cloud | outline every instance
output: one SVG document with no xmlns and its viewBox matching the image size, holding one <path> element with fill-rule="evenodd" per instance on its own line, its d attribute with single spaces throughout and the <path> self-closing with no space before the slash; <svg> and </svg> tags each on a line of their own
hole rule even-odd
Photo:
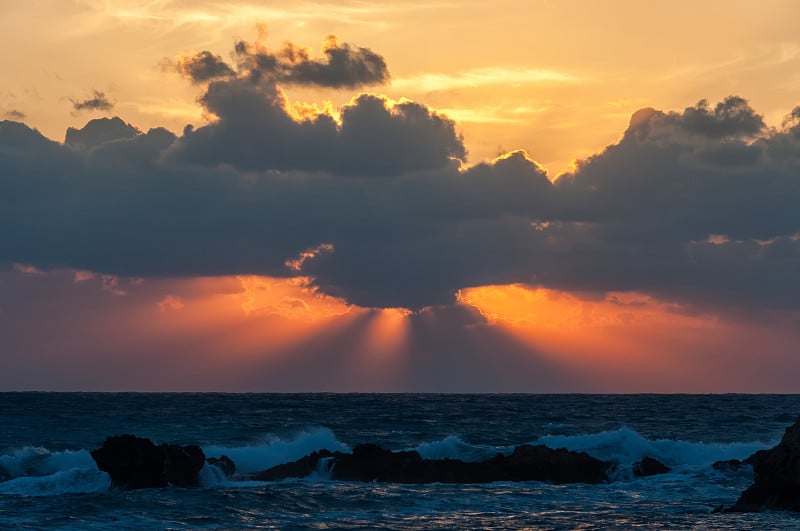
<svg viewBox="0 0 800 531">
<path fill-rule="evenodd" d="M 92 120 L 83 129 L 78 129 L 71 127 L 68 128 L 65 136 L 65 144 L 74 146 L 95 147 L 107 142 L 124 139 L 129 139 L 135 137 L 139 134 L 139 130 L 133 126 L 126 123 L 118 117 L 104 118 Z"/>
<path fill-rule="evenodd" d="M 365 86 L 388 83 L 390 76 L 386 63 L 382 56 L 367 48 L 339 42 L 336 36 L 330 35 L 325 38 L 321 51 L 325 57 L 321 59 L 312 58 L 310 50 L 287 41 L 279 51 L 275 52 L 269 50 L 259 43 L 238 42 L 234 48 L 240 62 L 240 69 L 254 81 L 265 79 L 280 83 L 337 88 L 357 88 Z"/>
<path fill-rule="evenodd" d="M 293 115 L 279 86 L 239 77 L 212 81 L 200 101 L 218 120 L 177 137 L 161 128 L 142 133 L 121 120 L 95 121 L 69 135 L 86 141 L 58 144 L 17 122 L 0 122 L 0 225 L 11 229 L 0 232 L 0 262 L 28 264 L 43 271 L 58 266 L 120 277 L 182 277 L 248 274 L 308 278 L 309 287 L 359 306 L 420 308 L 451 304 L 462 287 L 519 283 L 585 293 L 636 292 L 687 308 L 798 309 L 800 287 L 794 279 L 800 263 L 800 124 L 800 110 L 791 111 L 782 129 L 766 128 L 762 118 L 741 98 L 729 97 L 713 107 L 703 102 L 679 112 L 638 110 L 619 142 L 580 163 L 575 171 L 552 182 L 530 155 L 520 150 L 466 169 L 455 161 L 466 154 L 453 122 L 421 104 L 365 94 L 355 97 L 336 118 L 324 113 L 301 118 Z"/>
<path fill-rule="evenodd" d="M 93 95 L 83 100 L 78 100 L 70 99 L 71 102 L 75 111 L 93 110 L 106 111 L 113 109 L 115 104 L 106 96 L 104 92 L 94 90 Z"/>
<path fill-rule="evenodd" d="M 160 312 L 171 311 L 179 311 L 184 308 L 184 304 L 179 296 L 168 294 L 162 299 L 156 303 L 156 305 Z"/>
<path fill-rule="evenodd" d="M 195 83 L 201 83 L 216 79 L 235 77 L 237 73 L 219 55 L 215 55 L 208 51 L 202 51 L 192 55 L 182 55 L 175 59 L 174 66 L 179 74 Z"/>
<path fill-rule="evenodd" d="M 212 82 L 199 101 L 208 112 L 218 117 L 217 122 L 192 130 L 187 130 L 168 155 L 170 161 L 209 166 L 224 164 L 246 170 L 292 170 L 330 173 L 355 176 L 391 176 L 420 170 L 447 167 L 455 159 L 464 160 L 466 151 L 452 121 L 421 104 L 409 101 L 394 102 L 384 97 L 366 94 L 356 97 L 341 110 L 340 124 L 331 115 L 323 113 L 300 119 L 293 118 L 283 92 L 274 84 L 252 84 L 249 79 L 237 78 L 232 80 Z"/>
</svg>

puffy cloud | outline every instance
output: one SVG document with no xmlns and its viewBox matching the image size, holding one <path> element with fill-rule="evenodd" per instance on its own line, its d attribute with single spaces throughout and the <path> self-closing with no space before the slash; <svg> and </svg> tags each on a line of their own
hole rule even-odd
<svg viewBox="0 0 800 531">
<path fill-rule="evenodd" d="M 187 130 L 170 154 L 171 160 L 192 164 L 211 165 L 226 164 L 246 170 L 298 170 L 356 176 L 383 176 L 444 167 L 450 164 L 452 159 L 465 159 L 466 153 L 461 138 L 456 134 L 454 122 L 420 104 L 408 101 L 392 102 L 383 97 L 361 94 L 342 109 L 340 125 L 330 115 L 323 113 L 297 120 L 291 115 L 285 96 L 275 84 L 253 84 L 248 79 L 238 78 L 233 80 L 212 82 L 200 101 L 208 111 L 218 117 L 218 121 L 194 130 Z"/>
<path fill-rule="evenodd" d="M 104 118 L 93 120 L 86 124 L 82 129 L 78 129 L 71 127 L 68 128 L 65 136 L 65 145 L 81 146 L 89 148 L 98 146 L 103 143 L 122 139 L 128 139 L 136 136 L 140 132 L 133 126 L 126 123 L 118 117 Z"/>
<path fill-rule="evenodd" d="M 224 78 L 235 77 L 236 73 L 231 66 L 226 63 L 221 56 L 212 53 L 208 51 L 202 51 L 192 55 L 184 55 L 180 56 L 175 60 L 174 67 L 179 74 L 195 83 L 201 83 L 216 79 Z"/>
<path fill-rule="evenodd" d="M 197 84 L 216 80 L 240 77 L 256 84 L 282 84 L 316 86 L 340 89 L 345 88 L 350 89 L 388 83 L 390 76 L 387 65 L 382 56 L 367 48 L 339 42 L 335 35 L 325 37 L 321 51 L 325 58 L 313 58 L 309 49 L 287 41 L 280 50 L 272 51 L 259 42 L 251 43 L 242 40 L 235 44 L 234 53 L 237 60 L 236 69 L 225 62 L 222 57 L 206 50 L 190 55 L 180 55 L 173 61 L 167 60 L 167 65 L 172 67 L 182 76 Z"/>
<path fill-rule="evenodd" d="M 258 43 L 237 42 L 235 51 L 240 60 L 240 67 L 252 80 L 257 82 L 263 79 L 290 84 L 307 85 L 335 88 L 356 88 L 371 85 L 388 83 L 390 77 L 388 68 L 383 57 L 369 49 L 339 42 L 333 34 L 325 38 L 322 48 L 324 59 L 312 59 L 310 50 L 289 42 L 284 43 L 283 48 L 276 52 L 271 51 Z"/>
<path fill-rule="evenodd" d="M 71 99 L 72 104 L 75 111 L 93 110 L 106 111 L 113 109 L 115 103 L 108 99 L 104 92 L 94 90 L 93 95 L 83 100 L 75 100 Z"/>
<path fill-rule="evenodd" d="M 362 94 L 342 109 L 340 122 L 325 113 L 300 119 L 292 114 L 278 86 L 239 78 L 212 81 L 201 101 L 219 120 L 177 137 L 160 128 L 142 134 L 121 121 L 92 122 L 69 137 L 85 139 L 86 150 L 52 142 L 20 123 L 0 122 L 0 225 L 11 229 L 0 232 L 0 262 L 29 264 L 42 270 L 58 266 L 116 276 L 148 277 L 247 274 L 313 277 L 311 287 L 362 306 L 419 308 L 452 303 L 459 289 L 477 285 L 520 283 L 591 293 L 634 291 L 691 306 L 797 308 L 800 289 L 794 278 L 800 264 L 800 111 L 794 110 L 781 130 L 766 129 L 761 118 L 741 98 L 729 98 L 712 108 L 704 102 L 675 114 L 646 109 L 635 114 L 621 141 L 579 164 L 575 172 L 551 182 L 540 166 L 521 150 L 465 169 L 450 160 L 465 155 L 453 123 L 423 105 Z"/>
</svg>

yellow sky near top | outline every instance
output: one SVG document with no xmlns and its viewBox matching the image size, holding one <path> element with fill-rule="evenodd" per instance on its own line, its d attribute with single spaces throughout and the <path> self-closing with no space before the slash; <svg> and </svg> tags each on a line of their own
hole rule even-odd
<svg viewBox="0 0 800 531">
<path fill-rule="evenodd" d="M 162 125 L 178 132 L 188 123 L 202 124 L 203 116 L 195 101 L 201 90 L 160 67 L 163 58 L 205 49 L 228 57 L 236 38 L 254 39 L 256 22 L 268 25 L 267 45 L 276 48 L 287 39 L 318 51 L 324 35 L 337 34 L 340 40 L 368 47 L 384 56 L 394 79 L 391 85 L 367 89 L 398 99 L 405 96 L 445 111 L 458 121 L 473 163 L 519 147 L 527 150 L 555 175 L 574 158 L 586 156 L 619 139 L 632 113 L 643 106 L 678 110 L 704 97 L 713 102 L 731 94 L 742 95 L 774 126 L 800 101 L 800 36 L 796 29 L 800 6 L 795 0 L 675 2 L 603 1 L 338 2 L 169 0 L 3 0 L 0 9 L 0 116 L 23 112 L 27 122 L 52 138 L 62 140 L 66 126 L 80 126 L 100 113 L 74 113 L 70 100 L 86 99 L 96 88 L 116 103 L 112 112 L 144 129 Z M 354 96 L 350 90 L 288 89 L 293 100 L 340 105 Z"/>
</svg>

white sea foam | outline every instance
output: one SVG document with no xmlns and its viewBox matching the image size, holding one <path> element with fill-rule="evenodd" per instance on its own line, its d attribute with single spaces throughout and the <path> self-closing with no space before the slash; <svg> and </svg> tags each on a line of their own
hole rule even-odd
<svg viewBox="0 0 800 531">
<path fill-rule="evenodd" d="M 44 476 L 53 474 L 60 471 L 79 468 L 96 469 L 96 466 L 88 451 L 84 450 L 73 451 L 67 450 L 59 452 L 51 452 L 44 448 L 38 447 L 26 447 L 12 451 L 10 454 L 0 455 L 0 477 L 15 478 L 27 476 Z"/>
<path fill-rule="evenodd" d="M 24 476 L 0 483 L 0 494 L 9 495 L 38 496 L 49 496 L 65 494 L 94 493 L 104 492 L 109 489 L 111 481 L 109 475 L 94 468 L 77 468 L 62 470 L 46 476 Z"/>
<path fill-rule="evenodd" d="M 466 442 L 456 435 L 451 435 L 440 441 L 424 442 L 413 448 L 425 459 L 458 459 L 467 462 L 477 462 L 489 459 L 493 457 L 498 453 L 508 454 L 514 449 L 507 447 L 499 447 L 484 445 L 474 445 Z"/>
<path fill-rule="evenodd" d="M 617 430 L 581 435 L 546 435 L 530 442 L 530 444 L 543 444 L 551 448 L 565 448 L 576 451 L 584 451 L 599 459 L 627 465 L 639 461 L 646 456 L 655 458 L 672 467 L 688 466 L 693 467 L 707 467 L 716 461 L 732 459 L 744 459 L 759 450 L 772 447 L 776 443 L 748 442 L 720 443 L 692 442 L 667 439 L 650 439 L 629 428 L 622 428 Z M 447 458 L 473 462 L 489 459 L 497 454 L 510 455 L 514 446 L 495 446 L 470 444 L 456 435 L 451 435 L 441 440 L 421 443 L 412 449 L 418 451 L 424 459 L 442 459 Z"/>
<path fill-rule="evenodd" d="M 233 460 L 238 472 L 254 472 L 264 470 L 279 464 L 290 462 L 301 458 L 315 451 L 323 449 L 346 452 L 350 450 L 348 446 L 338 440 L 332 431 L 327 428 L 316 428 L 309 431 L 303 432 L 292 438 L 286 439 L 271 435 L 261 444 L 238 447 L 208 446 L 202 448 L 208 457 L 219 457 L 225 454 Z"/>
<path fill-rule="evenodd" d="M 655 458 L 670 466 L 709 466 L 715 461 L 733 459 L 744 459 L 758 450 L 770 448 L 776 443 L 750 442 L 718 443 L 694 442 L 666 439 L 649 439 L 628 428 L 622 428 L 617 430 L 588 434 L 567 436 L 563 435 L 550 435 L 539 438 L 532 444 L 543 444 L 552 448 L 565 448 L 576 451 L 584 451 L 599 459 L 627 464 L 638 461 L 647 456 Z"/>
</svg>

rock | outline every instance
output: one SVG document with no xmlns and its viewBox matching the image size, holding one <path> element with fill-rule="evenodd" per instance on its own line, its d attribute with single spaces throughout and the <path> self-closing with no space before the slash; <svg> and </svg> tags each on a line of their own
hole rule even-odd
<svg viewBox="0 0 800 531">
<path fill-rule="evenodd" d="M 652 457 L 646 456 L 641 461 L 637 462 L 632 465 L 634 477 L 644 477 L 668 473 L 671 469 L 661 462 Z"/>
<path fill-rule="evenodd" d="M 107 438 L 102 447 L 92 451 L 91 455 L 100 470 L 107 472 L 111 477 L 113 485 L 128 489 L 151 488 L 165 487 L 170 484 L 177 486 L 197 486 L 199 479 L 199 472 L 205 462 L 205 456 L 201 448 L 195 445 L 183 446 L 164 444 L 157 446 L 148 439 L 129 435 L 121 435 Z"/>
<path fill-rule="evenodd" d="M 227 455 L 222 455 L 218 458 L 211 457 L 206 459 L 206 461 L 209 465 L 214 466 L 218 468 L 224 473 L 225 477 L 229 478 L 233 476 L 236 472 L 236 468 L 235 464 Z"/>
<path fill-rule="evenodd" d="M 355 447 L 351 454 L 323 451 L 313 453 L 294 462 L 277 466 L 249 476 L 259 480 L 276 480 L 292 477 L 305 477 L 319 468 L 322 459 L 326 459 L 332 479 L 347 481 L 410 483 L 484 483 L 498 481 L 542 481 L 554 483 L 599 483 L 608 481 L 607 471 L 610 465 L 583 452 L 573 452 L 562 448 L 555 450 L 542 445 L 521 445 L 509 456 L 498 455 L 483 462 L 469 463 L 453 459 L 425 460 L 415 451 L 392 452 L 373 444 L 363 444 Z"/>
<path fill-rule="evenodd" d="M 770 450 L 764 450 L 757 452 L 750 458 L 753 462 L 754 478 L 754 484 L 743 492 L 736 503 L 729 511 L 734 512 L 753 512 L 765 509 L 778 509 L 800 511 L 800 417 L 793 425 L 787 428 L 779 444 Z"/>
<path fill-rule="evenodd" d="M 728 460 L 717 461 L 712 464 L 712 468 L 719 471 L 724 472 L 728 472 L 737 470 L 749 464 L 747 460 L 732 459 Z"/>
<path fill-rule="evenodd" d="M 261 481 L 275 481 L 288 478 L 301 478 L 306 477 L 318 469 L 321 459 L 335 456 L 343 456 L 339 451 L 334 454 L 327 450 L 316 451 L 296 461 L 278 465 L 266 470 L 250 474 L 246 477 L 250 479 Z"/>
</svg>

